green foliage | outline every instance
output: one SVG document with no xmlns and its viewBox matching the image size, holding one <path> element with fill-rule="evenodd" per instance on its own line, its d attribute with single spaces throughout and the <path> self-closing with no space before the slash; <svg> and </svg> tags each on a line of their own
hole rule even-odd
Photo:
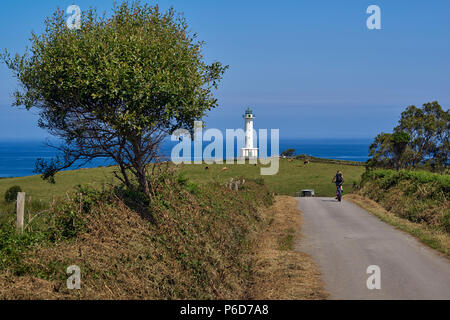
<svg viewBox="0 0 450 320">
<path fill-rule="evenodd" d="M 394 144 L 402 145 L 402 144 L 406 145 L 411 141 L 411 137 L 407 132 L 403 132 L 397 132 L 392 135 L 392 140 Z"/>
<path fill-rule="evenodd" d="M 192 120 L 200 118 L 204 111 L 216 105 L 216 100 L 212 99 L 209 88 L 216 85 L 223 70 L 219 63 L 207 65 L 202 61 L 200 51 L 203 43 L 196 41 L 195 35 L 189 33 L 185 20 L 172 9 L 163 14 L 157 7 L 126 2 L 115 8 L 112 18 L 98 17 L 94 9 L 83 13 L 81 30 L 70 30 L 66 27 L 65 12 L 61 10 L 56 11 L 52 17 L 46 20 L 46 32 L 40 36 L 33 34 L 32 40 L 33 46 L 31 53 L 11 60 L 5 55 L 5 60 L 21 82 L 30 86 L 27 91 L 16 93 L 16 105 L 24 105 L 28 108 L 37 107 L 37 102 L 44 102 L 44 111 L 50 112 L 42 119 L 44 127 L 51 126 L 47 121 L 59 119 L 69 121 L 69 115 L 74 111 L 70 109 L 83 105 L 89 115 L 113 128 L 127 132 L 134 128 L 137 134 L 156 123 L 164 122 L 168 125 L 173 118 L 180 121 L 176 125 L 192 126 Z M 50 103 L 56 103 L 51 110 Z M 204 88 L 207 83 L 212 85 Z M 77 125 L 73 130 L 80 129 Z"/>
<path fill-rule="evenodd" d="M 254 179 L 255 183 L 257 183 L 259 185 L 265 185 L 265 182 L 263 178 L 262 177 Z"/>
<path fill-rule="evenodd" d="M 175 178 L 176 178 L 176 181 L 182 186 L 186 186 L 189 180 L 189 179 L 186 174 L 187 173 L 182 172 L 180 173 L 178 173 Z"/>
<path fill-rule="evenodd" d="M 408 166 L 408 159 L 409 153 L 407 152 L 408 144 L 411 140 L 410 135 L 406 132 L 397 132 L 393 134 L 382 133 L 377 136 L 369 148 L 370 152 L 369 156 L 373 157 L 368 160 L 367 164 L 369 168 L 377 167 L 394 168 L 397 170 Z"/>
<path fill-rule="evenodd" d="M 11 203 L 16 201 L 18 193 L 21 192 L 22 192 L 22 190 L 20 186 L 11 186 L 5 193 L 5 194 L 4 198 L 7 203 Z"/>
<path fill-rule="evenodd" d="M 296 150 L 292 148 L 286 150 L 282 152 L 281 151 L 281 156 L 287 157 L 291 157 L 295 156 Z"/>
<path fill-rule="evenodd" d="M 450 139 L 450 110 L 444 110 L 437 101 L 424 104 L 422 108 L 418 108 L 414 106 L 409 106 L 402 114 L 399 124 L 395 129 L 395 132 L 405 131 L 409 133 L 412 139 L 410 145 L 413 151 L 412 164 L 416 165 L 420 163 L 429 163 L 433 165 L 434 169 L 439 169 L 446 166 L 449 160 L 450 146 L 449 137 Z"/>
<path fill-rule="evenodd" d="M 443 227 L 446 232 L 450 233 L 450 213 L 445 213 L 442 218 L 442 222 L 441 223 Z"/>
<path fill-rule="evenodd" d="M 99 157 L 108 157 L 121 166 L 122 181 L 130 188 L 132 183 L 127 175 L 131 172 L 136 178 L 142 192 L 149 196 L 150 188 L 145 177 L 148 164 L 157 156 L 158 146 L 166 135 L 179 128 L 192 129 L 194 121 L 202 118 L 206 112 L 219 105 L 213 95 L 227 67 L 218 62 L 207 64 L 202 57 L 202 43 L 189 28 L 184 18 L 172 9 L 163 12 L 156 6 L 126 1 L 113 9 L 112 17 L 99 16 L 92 8 L 82 14 L 81 30 L 70 30 L 66 25 L 66 16 L 64 10 L 58 10 L 45 23 L 45 30 L 41 35 L 31 34 L 32 49 L 22 56 L 17 55 L 12 59 L 9 53 L 2 55 L 2 59 L 13 72 L 21 84 L 21 90 L 16 91 L 14 105 L 38 109 L 40 116 L 39 125 L 66 143 L 62 148 L 63 156 L 50 162 L 39 160 L 35 169 L 51 182 L 59 170 L 70 167 L 76 160 L 89 160 Z"/>
<path fill-rule="evenodd" d="M 186 190 L 192 194 L 197 195 L 199 194 L 200 190 L 199 186 L 196 183 L 189 181 L 186 187 Z"/>
<path fill-rule="evenodd" d="M 11 214 L 6 216 L 0 224 L 0 270 L 7 268 L 14 271 L 15 274 L 20 276 L 30 272 L 36 276 L 40 271 L 33 267 L 22 263 L 27 251 L 36 246 L 41 245 L 50 245 L 50 244 L 73 239 L 86 230 L 87 226 L 86 216 L 102 197 L 101 193 L 90 188 L 83 188 L 79 187 L 77 193 L 73 193 L 69 199 L 63 202 L 58 202 L 50 209 L 40 212 L 34 210 L 42 210 L 44 207 L 42 203 L 38 201 L 29 203 L 27 209 L 37 214 L 32 223 L 23 234 L 17 234 L 15 227 L 15 216 Z"/>
<path fill-rule="evenodd" d="M 190 180 L 186 175 L 186 174 L 182 172 L 183 173 L 178 173 L 175 178 L 177 179 L 175 180 L 189 192 L 192 194 L 199 194 L 200 190 L 198 185 Z"/>
<path fill-rule="evenodd" d="M 21 275 L 25 272 L 23 264 L 21 263 L 27 251 L 34 245 L 41 243 L 45 240 L 45 235 L 41 232 L 26 233 L 21 235 L 16 232 L 13 216 L 9 218 L 7 223 L 3 223 L 0 227 L 0 270 L 3 270 L 7 268 L 14 270 L 16 275 Z"/>
<path fill-rule="evenodd" d="M 446 232 L 450 232 L 449 225 L 448 208 L 450 204 L 450 176 L 424 171 L 413 171 L 403 170 L 397 171 L 391 170 L 379 169 L 368 171 L 363 174 L 360 191 L 364 195 L 382 204 L 387 209 L 401 217 L 417 223 L 424 223 L 432 227 Z"/>
<path fill-rule="evenodd" d="M 369 150 L 370 150 L 369 155 L 371 158 L 367 161 L 367 165 L 369 168 L 376 167 L 393 168 L 393 153 L 391 139 L 393 134 L 385 133 L 380 133 L 375 137 L 374 142 L 370 145 Z"/>
<path fill-rule="evenodd" d="M 9 222 L 0 226 L 0 271 L 17 276 L 30 276 L 57 282 L 66 279 L 65 268 L 74 263 L 82 267 L 85 286 L 95 290 L 114 283 L 123 291 L 113 292 L 118 296 L 132 295 L 168 299 L 184 299 L 188 298 L 205 299 L 217 298 L 219 294 L 227 294 L 237 298 L 241 297 L 250 267 L 249 251 L 251 247 L 251 236 L 255 230 L 263 225 L 258 207 L 272 204 L 273 197 L 265 187 L 248 180 L 245 188 L 238 191 L 230 190 L 217 183 L 205 185 L 190 182 L 185 176 L 172 173 L 171 170 L 150 178 L 159 192 L 150 200 L 136 189 L 128 189 L 122 185 L 101 190 L 78 186 L 73 193 L 68 193 L 61 201 L 57 201 L 46 213 L 39 216 L 41 220 L 23 235 L 16 234 L 12 215 Z M 52 295 L 65 298 L 71 293 L 55 290 Z M 148 220 L 147 211 L 155 212 L 156 224 Z M 136 287 L 135 274 L 143 282 Z M 117 277 L 119 273 L 124 276 L 118 285 Z M 127 206 L 133 201 L 139 205 Z"/>
<path fill-rule="evenodd" d="M 392 136 L 392 148 L 394 152 L 394 156 L 395 166 L 396 170 L 399 170 L 402 164 L 402 158 L 404 157 L 404 153 L 406 149 L 408 144 L 411 140 L 411 139 L 410 135 L 406 132 L 400 131 L 402 132 L 395 132 Z"/>
<path fill-rule="evenodd" d="M 82 212 L 76 203 L 70 202 L 71 203 L 64 204 L 58 207 L 57 211 L 52 220 L 53 223 L 49 230 L 49 240 L 53 242 L 75 238 L 76 236 L 86 228 L 86 223 L 83 219 Z"/>
<path fill-rule="evenodd" d="M 422 108 L 418 108 L 414 106 L 409 106 L 402 114 L 398 126 L 394 128 L 394 133 L 390 134 L 382 133 L 377 136 L 370 148 L 370 155 L 372 158 L 367 162 L 369 168 L 379 167 L 384 168 L 395 168 L 398 170 L 402 168 L 415 168 L 419 167 L 436 171 L 444 171 L 448 165 L 450 152 L 450 144 L 449 140 L 450 132 L 450 110 L 444 110 L 436 101 L 424 104 Z"/>
<path fill-rule="evenodd" d="M 365 182 L 373 180 L 382 182 L 385 190 L 392 186 L 398 185 L 401 181 L 408 181 L 413 182 L 415 186 L 419 186 L 423 184 L 428 184 L 430 183 L 435 185 L 437 191 L 440 191 L 447 195 L 445 196 L 450 198 L 450 176 L 424 171 L 417 171 L 403 170 L 399 171 L 387 170 L 377 169 L 379 170 L 368 171 L 363 174 L 362 179 L 362 184 L 366 183 Z"/>
</svg>

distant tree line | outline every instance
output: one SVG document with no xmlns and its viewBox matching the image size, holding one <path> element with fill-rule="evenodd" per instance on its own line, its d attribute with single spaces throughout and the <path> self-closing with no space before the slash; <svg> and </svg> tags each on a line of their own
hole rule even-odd
<svg viewBox="0 0 450 320">
<path fill-rule="evenodd" d="M 295 156 L 296 152 L 296 150 L 292 148 L 290 148 L 286 150 L 282 152 L 281 151 L 281 156 L 284 157 L 291 157 Z"/>
<path fill-rule="evenodd" d="M 369 156 L 371 157 L 367 162 L 367 168 L 395 168 L 396 170 L 421 168 L 433 171 L 444 171 L 448 168 L 450 148 L 449 138 L 450 126 L 450 116 L 449 109 L 445 110 L 436 102 L 426 103 L 420 108 L 413 105 L 408 107 L 402 113 L 398 125 L 394 128 L 393 133 L 380 133 L 371 145 Z"/>
</svg>

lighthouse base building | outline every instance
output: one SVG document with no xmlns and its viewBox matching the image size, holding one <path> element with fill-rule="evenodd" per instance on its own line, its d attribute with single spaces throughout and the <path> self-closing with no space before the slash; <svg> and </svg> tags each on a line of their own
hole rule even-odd
<svg viewBox="0 0 450 320">
<path fill-rule="evenodd" d="M 245 158 L 246 159 L 254 159 L 258 158 L 258 148 L 255 148 L 253 144 L 253 121 L 255 117 L 254 116 L 250 108 L 248 108 L 244 115 L 245 123 L 245 147 L 241 149 L 241 157 Z"/>
<path fill-rule="evenodd" d="M 257 158 L 258 156 L 258 148 L 242 148 L 241 151 L 241 156 L 247 159 L 252 158 Z"/>
</svg>

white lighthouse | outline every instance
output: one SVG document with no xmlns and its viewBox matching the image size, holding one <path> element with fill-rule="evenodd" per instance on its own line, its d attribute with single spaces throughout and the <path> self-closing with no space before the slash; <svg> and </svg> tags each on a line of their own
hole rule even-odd
<svg viewBox="0 0 450 320">
<path fill-rule="evenodd" d="M 245 123 L 245 146 L 241 151 L 241 156 L 245 158 L 245 159 L 256 158 L 258 157 L 258 148 L 255 148 L 253 142 L 253 121 L 255 117 L 254 116 L 250 108 L 248 108 L 245 113 L 244 115 Z"/>
</svg>

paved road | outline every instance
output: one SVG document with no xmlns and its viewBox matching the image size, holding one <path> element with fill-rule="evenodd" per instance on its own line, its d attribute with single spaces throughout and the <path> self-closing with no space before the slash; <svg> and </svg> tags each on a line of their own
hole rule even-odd
<svg viewBox="0 0 450 320">
<path fill-rule="evenodd" d="M 383 222 L 352 203 L 345 201 L 341 203 L 329 198 L 299 198 L 299 207 L 303 214 L 303 239 L 296 244 L 297 249 L 311 254 L 321 270 L 326 289 L 330 294 L 330 299 L 450 299 L 450 260 L 439 255 L 412 237 Z M 379 266 L 381 273 L 381 289 L 368 290 L 367 281 L 372 274 L 367 274 L 367 268 L 372 265 Z"/>
</svg>

